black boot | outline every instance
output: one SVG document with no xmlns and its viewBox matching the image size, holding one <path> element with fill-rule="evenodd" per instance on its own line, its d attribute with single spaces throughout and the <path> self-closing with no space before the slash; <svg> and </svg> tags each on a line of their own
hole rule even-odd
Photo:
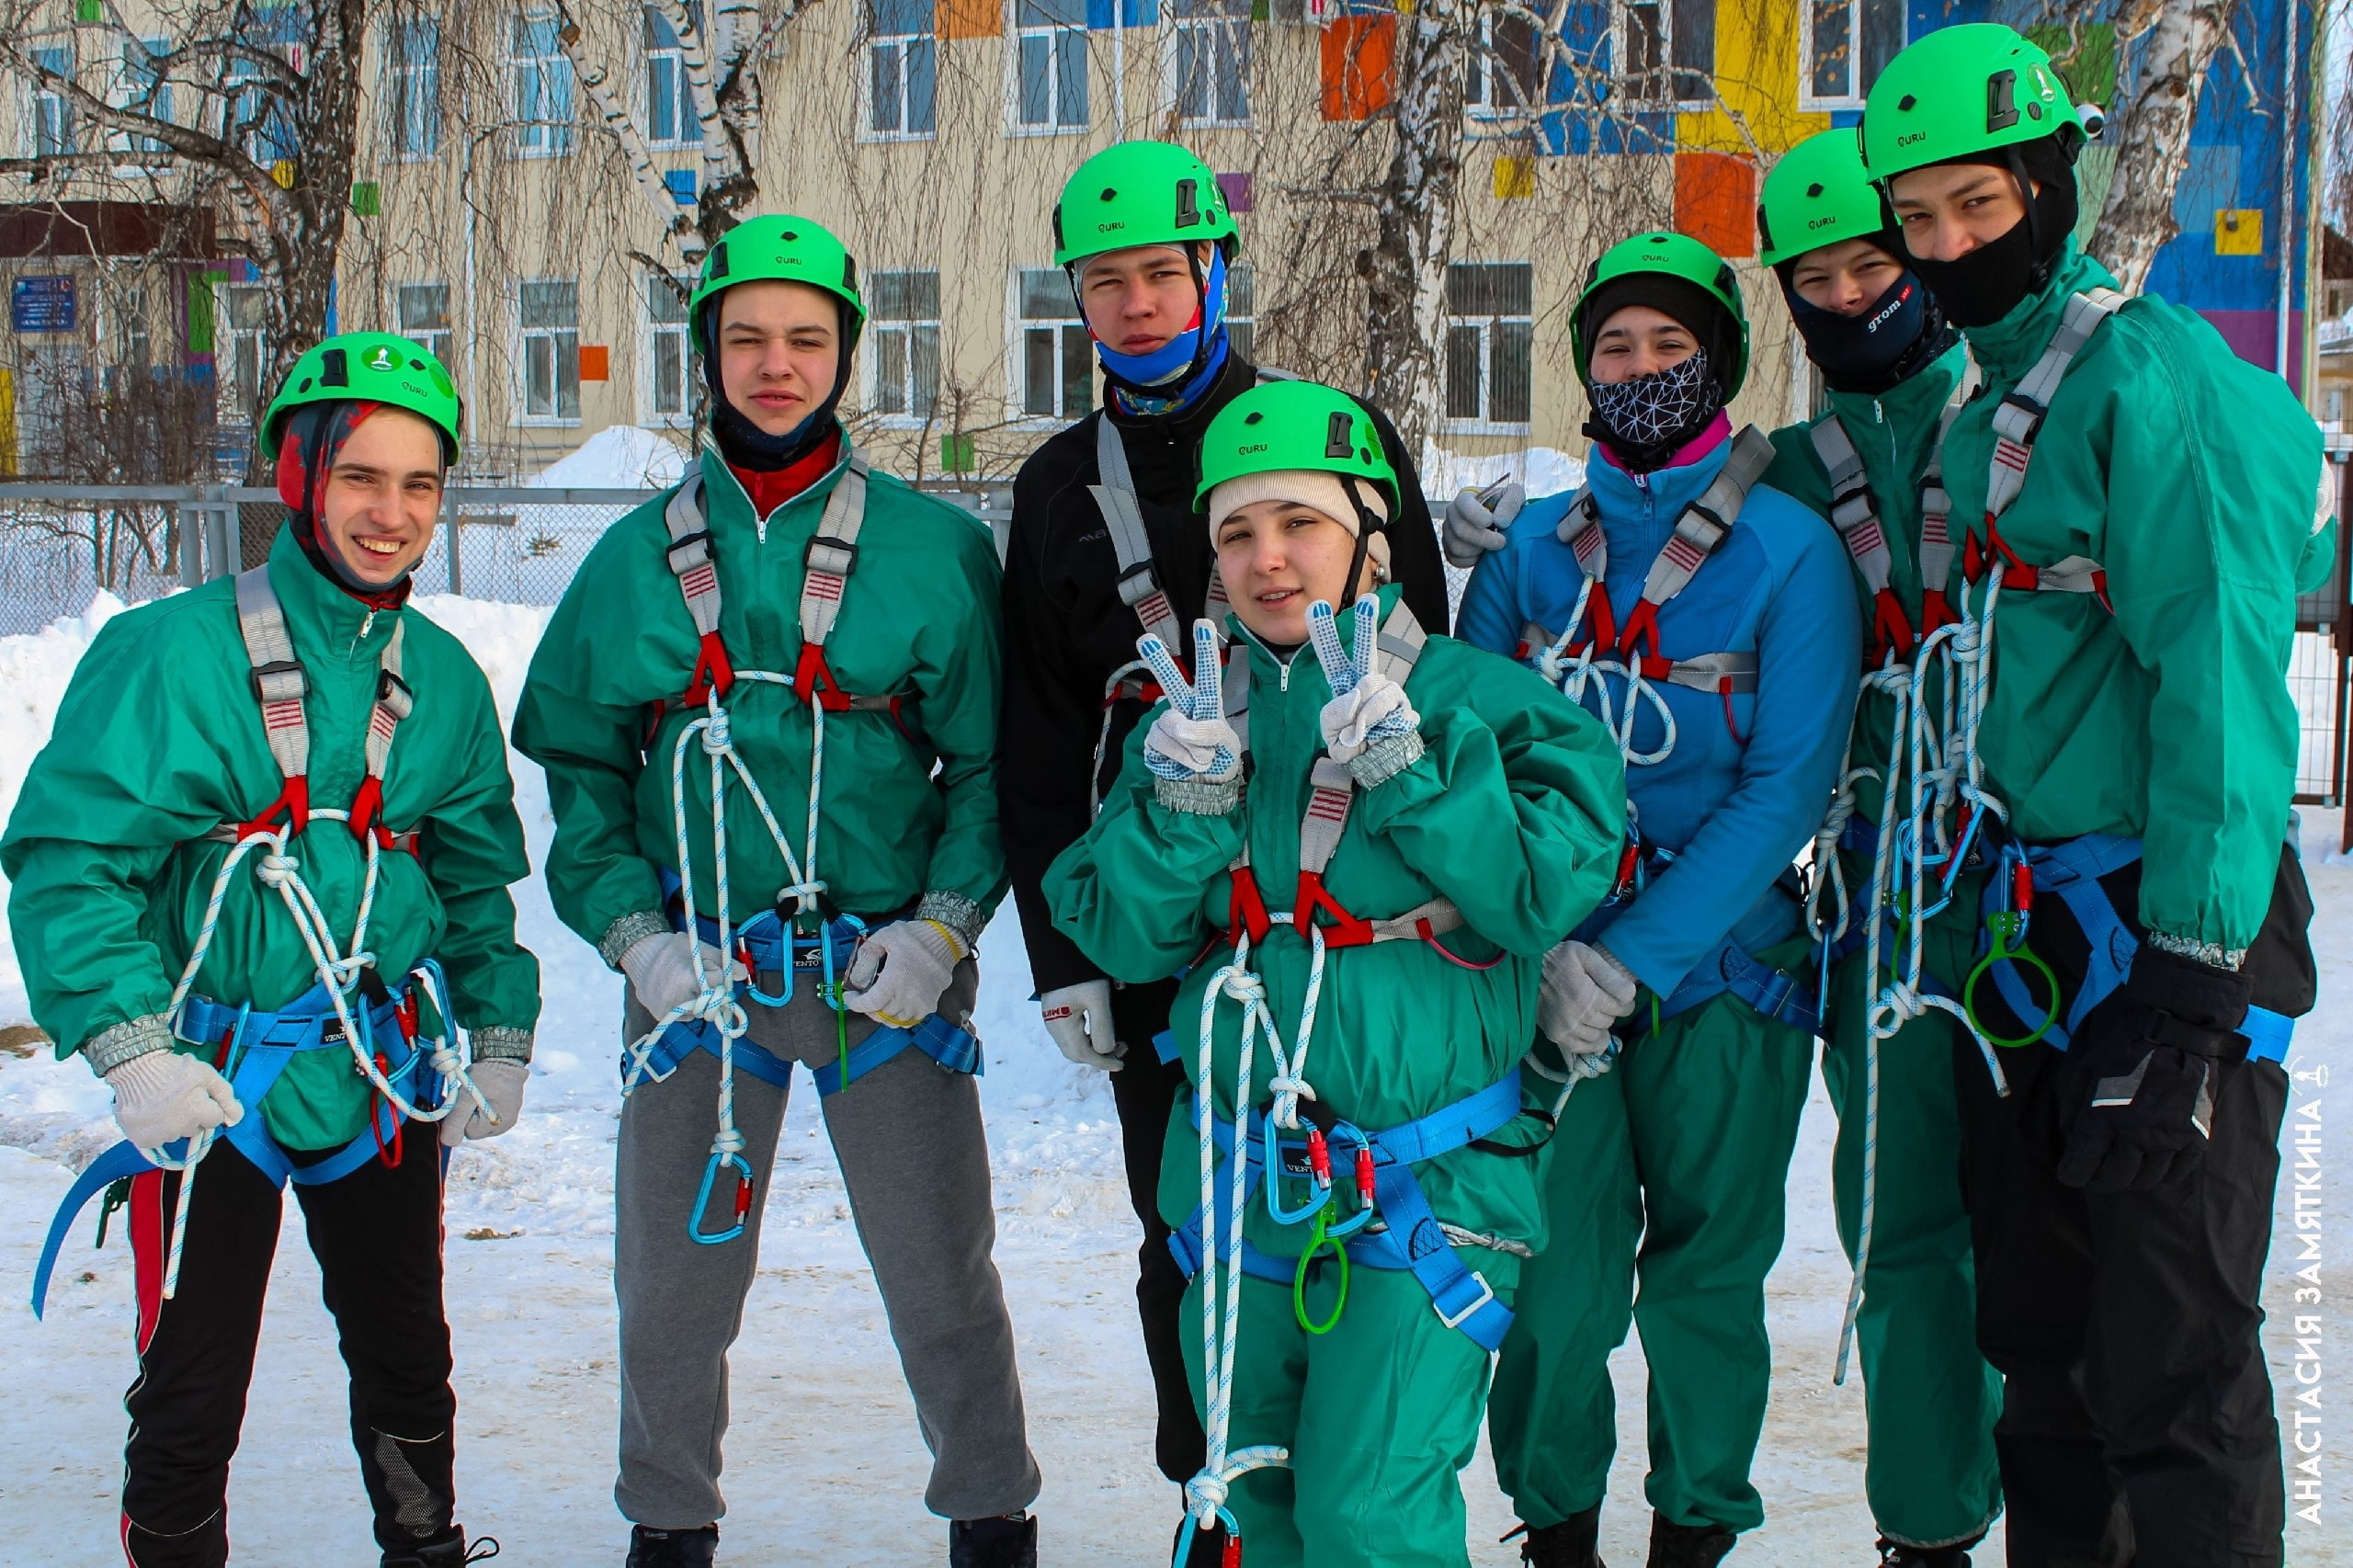
<svg viewBox="0 0 2353 1568">
<path fill-rule="evenodd" d="M 1037 1520 L 1032 1515 L 1019 1514 L 973 1520 L 959 1520 L 951 1522 L 949 1568 L 1037 1568 Z"/>
<path fill-rule="evenodd" d="M 714 1524 L 692 1530 L 660 1530 L 634 1525 L 626 1568 L 712 1568 L 719 1538 L 719 1528 Z"/>
<path fill-rule="evenodd" d="M 1647 1568 L 1712 1568 L 1734 1548 L 1736 1534 L 1713 1524 L 1689 1526 L 1672 1523 L 1654 1512 Z"/>
<path fill-rule="evenodd" d="M 1555 1525 L 1535 1529 L 1524 1525 L 1501 1539 L 1506 1542 L 1515 1535 L 1524 1535 L 1520 1560 L 1533 1568 L 1606 1568 L 1597 1553 L 1599 1504 Z"/>
<path fill-rule="evenodd" d="M 471 1551 L 463 1530 L 460 1528 L 443 1540 L 389 1551 L 381 1556 L 381 1568 L 463 1568 L 464 1564 L 485 1561 L 500 1555 L 500 1546 L 495 1538 L 484 1537 L 473 1543 Z"/>
<path fill-rule="evenodd" d="M 1982 1535 L 1964 1542 L 1932 1548 L 1895 1542 L 1881 1537 L 1876 1543 L 1881 1553 L 1880 1568 L 1972 1568 L 1968 1550 L 1984 1539 Z"/>
</svg>

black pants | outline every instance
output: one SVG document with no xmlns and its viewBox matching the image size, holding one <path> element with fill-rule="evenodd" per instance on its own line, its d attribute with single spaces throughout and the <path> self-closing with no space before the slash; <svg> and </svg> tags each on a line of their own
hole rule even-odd
<svg viewBox="0 0 2353 1568">
<path fill-rule="evenodd" d="M 1132 1205 L 1143 1230 L 1137 1295 L 1142 1337 L 1157 1400 L 1155 1458 L 1165 1476 L 1180 1483 L 1192 1479 L 1206 1461 L 1206 1439 L 1187 1378 L 1182 1351 L 1180 1309 L 1188 1280 L 1167 1247 L 1170 1229 L 1159 1215 L 1158 1194 L 1163 1153 L 1177 1089 L 1186 1081 L 1182 1062 L 1161 1063 L 1152 1040 L 1167 1027 L 1176 987 L 1171 981 L 1117 988 L 1112 996 L 1117 1037 L 1127 1045 L 1123 1067 L 1109 1075 L 1121 1131 L 1125 1168 Z"/>
<path fill-rule="evenodd" d="M 1962 1036 L 1954 1059 L 1963 1131 L 1963 1184 L 1972 1226 L 1980 1347 L 2005 1379 L 2004 1409 L 1995 1430 L 2011 1568 L 2271 1568 L 2281 1563 L 2284 1503 L 2279 1436 L 2260 1336 L 2262 1277 L 2270 1234 L 2287 1078 L 2279 1062 L 2221 1062 L 2211 1142 L 2191 1173 L 2151 1192 L 2090 1193 L 2056 1181 L 2069 1077 L 2065 1054 L 2041 1044 L 1999 1052 L 2012 1092 L 2001 1099 L 1977 1051 Z M 2301 867 L 2284 856 L 2267 924 L 2246 960 L 2256 1005 L 2296 1017 L 2311 1008 L 2315 982 L 2305 932 L 2311 907 Z M 2072 998 L 2082 975 L 2085 944 L 2055 899 L 2038 902 L 2030 937 Z M 2105 882 L 2137 937 L 2138 864 Z M 2083 1033 L 2095 1029 L 2107 1004 L 2086 1017 Z"/>
<path fill-rule="evenodd" d="M 126 1449 L 122 1529 L 126 1555 L 135 1568 L 215 1568 L 229 1557 L 225 1504 L 230 1462 L 238 1444 L 281 1214 L 281 1193 L 225 1140 L 204 1157 L 192 1192 L 176 1294 L 163 1301 L 165 1237 L 178 1189 L 178 1173 L 148 1173 L 133 1179 L 130 1218 L 137 1276 L 140 1372 L 124 1401 L 132 1424 Z M 411 1124 L 396 1168 L 371 1160 L 340 1181 L 296 1188 L 350 1380 L 350 1427 L 380 1544 L 388 1551 L 447 1538 L 452 1528 L 453 1407 L 449 1331 L 443 1313 L 441 1170 L 433 1128 Z"/>
</svg>

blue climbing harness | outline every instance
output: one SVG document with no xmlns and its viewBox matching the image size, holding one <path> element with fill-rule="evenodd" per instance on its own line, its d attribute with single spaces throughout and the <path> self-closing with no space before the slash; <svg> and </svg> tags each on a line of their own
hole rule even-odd
<svg viewBox="0 0 2353 1568">
<path fill-rule="evenodd" d="M 1766 892 L 1687 973 L 1670 994 L 1658 999 L 1657 1008 L 1639 1007 L 1617 1028 L 1620 1040 L 1629 1045 L 1654 1026 L 1729 993 L 1752 1007 L 1768 1022 L 1818 1035 L 1822 1024 L 1814 978 L 1807 965 L 1793 971 L 1778 969 L 1754 955 L 1788 940 L 1800 930 L 1803 897 L 1795 869 L 1787 868 Z M 1648 882 L 1676 858 L 1675 853 L 1643 844 L 1633 855 L 1631 876 L 1572 934 L 1575 941 L 1596 942 Z"/>
<path fill-rule="evenodd" d="M 1517 1067 L 1495 1085 L 1436 1112 L 1387 1131 L 1360 1133 L 1342 1122 L 1328 1130 L 1368 1153 L 1374 1203 L 1386 1225 L 1381 1230 L 1361 1229 L 1343 1243 L 1351 1263 L 1383 1270 L 1410 1270 L 1422 1282 L 1440 1320 L 1490 1353 L 1499 1350 L 1513 1318 L 1482 1276 L 1463 1263 L 1431 1209 L 1413 1171 L 1414 1165 L 1485 1139 L 1522 1115 L 1522 1083 Z M 1205 1212 L 1198 1207 L 1171 1234 L 1167 1245 L 1188 1279 L 1201 1269 Z M 1245 1241 L 1242 1266 L 1245 1275 L 1289 1287 L 1294 1283 L 1298 1260 L 1269 1256 Z M 1309 1136 L 1275 1137 L 1283 1177 L 1313 1180 Z M 1249 1194 L 1255 1198 L 1267 1178 L 1266 1138 L 1243 1138 Z M 1219 1149 L 1231 1160 L 1236 1142 L 1235 1123 L 1218 1117 L 1214 1130 Z M 1313 1117 L 1316 1102 L 1303 1102 L 1303 1110 Z"/>
<path fill-rule="evenodd" d="M 348 1051 L 332 998 L 322 983 L 276 1012 L 264 1012 L 190 995 L 177 1016 L 174 1033 L 189 1043 L 223 1049 L 224 1074 L 245 1115 L 219 1133 L 274 1185 L 322 1186 L 349 1175 L 394 1144 L 401 1132 L 401 1119 L 380 1094 L 372 1102 L 368 1128 L 329 1158 L 308 1165 L 296 1165 L 268 1131 L 261 1102 L 296 1055 L 315 1050 Z M 441 1085 L 428 1050 L 418 1047 L 409 999 L 413 988 L 405 978 L 350 1013 L 365 1035 L 359 1045 L 372 1060 L 381 1053 L 383 1077 L 422 1110 L 438 1105 Z M 52 1219 L 33 1278 L 31 1301 L 37 1318 L 43 1312 L 47 1288 L 67 1233 L 90 1199 L 116 1182 L 161 1167 L 126 1140 L 108 1148 L 80 1175 Z M 418 967 L 430 973 L 436 1001 L 447 994 L 438 963 L 429 959 Z M 186 1159 L 188 1140 L 180 1140 L 161 1151 L 172 1161 Z"/>
<path fill-rule="evenodd" d="M 2064 1052 L 2087 1016 L 2127 981 L 2141 944 L 2099 881 L 2141 859 L 2143 841 L 2095 833 L 2052 845 L 2003 844 L 1995 874 L 1988 879 L 1982 900 L 1986 926 L 1979 947 L 1980 964 L 2005 1004 L 2021 1023 L 2047 1020 L 2030 1037 Z M 1995 919 L 2017 916 L 2016 943 L 2022 947 L 2034 895 L 2054 894 L 2066 908 L 2086 938 L 2088 958 L 2082 983 L 2062 1016 L 2054 981 L 2046 1004 L 2037 1002 L 2016 960 L 1993 952 Z M 2267 1008 L 2251 1006 L 2236 1032 L 2247 1041 L 2247 1061 L 2283 1061 L 2293 1035 L 2294 1019 Z"/>
</svg>

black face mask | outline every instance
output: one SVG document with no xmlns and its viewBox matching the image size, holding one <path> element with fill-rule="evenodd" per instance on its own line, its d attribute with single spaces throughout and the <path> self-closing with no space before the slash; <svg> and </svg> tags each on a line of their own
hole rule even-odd
<svg viewBox="0 0 2353 1568">
<path fill-rule="evenodd" d="M 1912 258 L 1913 268 L 1927 284 L 1949 321 L 1963 329 L 1990 327 L 2046 285 L 2077 219 L 2077 197 L 2072 170 L 2055 149 L 2046 152 L 2047 140 L 2029 145 L 2031 159 L 2011 148 L 2006 166 L 2021 192 L 2029 192 L 2026 215 L 2004 235 L 1950 262 Z"/>
<path fill-rule="evenodd" d="M 784 435 L 768 435 L 733 406 L 722 385 L 716 350 L 702 356 L 702 373 L 710 400 L 710 433 L 724 460 L 733 467 L 757 472 L 779 472 L 809 453 L 831 437 L 835 426 L 835 413 L 849 378 L 856 324 L 847 305 L 837 304 L 839 349 L 833 391 L 801 424 Z M 716 295 L 704 305 L 703 341 L 715 346 L 718 314 Z"/>
<path fill-rule="evenodd" d="M 1897 279 L 1860 315 L 1849 316 L 1808 304 L 1785 280 L 1782 287 L 1796 326 L 1804 339 L 1808 355 L 1834 390 L 1872 396 L 1892 389 L 1950 347 L 1958 337 L 1918 275 L 1907 272 Z"/>
</svg>

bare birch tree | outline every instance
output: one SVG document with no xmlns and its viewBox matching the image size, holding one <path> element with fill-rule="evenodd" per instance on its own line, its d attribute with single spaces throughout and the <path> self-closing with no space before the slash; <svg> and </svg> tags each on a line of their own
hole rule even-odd
<svg viewBox="0 0 2353 1568">
<path fill-rule="evenodd" d="M 2116 150 L 2115 176 L 2088 248 L 2115 273 L 2129 292 L 2142 289 L 2158 251 L 2180 233 L 2174 213 L 2175 198 L 2188 160 L 2189 142 L 2200 96 L 2210 66 L 2227 40 L 2236 0 L 2126 0 L 2115 16 L 2119 61 L 2131 42 L 2140 42 L 2138 79 L 2128 100 L 2111 116 L 2105 138 Z"/>
</svg>

